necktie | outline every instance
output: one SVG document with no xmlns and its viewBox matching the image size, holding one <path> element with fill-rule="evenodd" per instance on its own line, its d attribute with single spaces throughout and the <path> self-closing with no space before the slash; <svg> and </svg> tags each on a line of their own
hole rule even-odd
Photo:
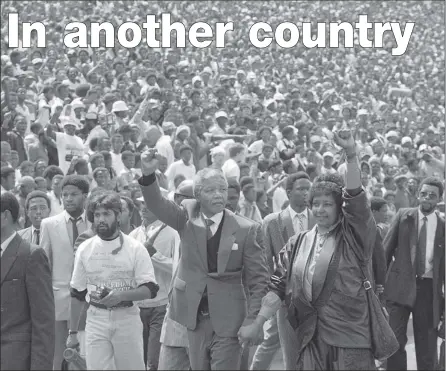
<svg viewBox="0 0 446 371">
<path fill-rule="evenodd" d="M 34 235 L 33 238 L 33 243 L 37 245 L 41 244 L 40 243 L 40 230 L 35 229 L 33 235 Z"/>
<path fill-rule="evenodd" d="M 74 246 L 75 243 L 78 236 L 78 233 L 77 222 L 81 220 L 83 218 L 79 217 L 77 218 L 70 218 L 72 225 L 72 232 L 73 238 L 72 245 Z"/>
<path fill-rule="evenodd" d="M 210 227 L 214 224 L 214 223 L 215 222 L 210 219 L 205 219 L 206 223 L 207 239 L 207 240 L 211 239 L 213 235 Z"/>
<path fill-rule="evenodd" d="M 297 232 L 301 232 L 304 231 L 304 224 L 303 220 L 304 216 L 300 214 L 297 214 L 298 223 L 299 231 Z"/>
<path fill-rule="evenodd" d="M 421 277 L 424 275 L 425 271 L 426 248 L 427 240 L 427 219 L 425 216 L 422 220 L 422 224 L 419 235 L 417 252 L 416 255 L 416 272 L 417 276 Z"/>
</svg>

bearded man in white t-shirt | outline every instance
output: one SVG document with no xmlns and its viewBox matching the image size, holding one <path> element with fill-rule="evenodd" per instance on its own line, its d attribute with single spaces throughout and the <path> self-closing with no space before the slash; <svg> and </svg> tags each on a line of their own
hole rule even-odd
<svg viewBox="0 0 446 371">
<path fill-rule="evenodd" d="M 102 194 L 89 204 L 87 212 L 90 219 L 92 217 L 97 235 L 83 242 L 77 249 L 71 283 L 71 317 L 67 348 L 76 348 L 78 344 L 77 333 L 80 316 L 86 300 L 90 305 L 87 313 L 86 336 L 86 361 L 88 370 L 145 370 L 143 354 L 143 326 L 140 318 L 139 307 L 132 302 L 155 298 L 159 288 L 156 282 L 152 263 L 149 253 L 141 243 L 121 232 L 120 221 L 122 210 L 121 199 L 117 193 L 109 191 Z"/>
</svg>

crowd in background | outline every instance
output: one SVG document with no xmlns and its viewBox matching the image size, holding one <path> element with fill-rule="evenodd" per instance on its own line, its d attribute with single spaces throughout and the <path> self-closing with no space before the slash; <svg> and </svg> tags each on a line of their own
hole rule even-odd
<svg viewBox="0 0 446 371">
<path fill-rule="evenodd" d="M 260 223 L 267 215 L 285 209 L 289 204 L 285 179 L 299 171 L 306 172 L 312 182 L 319 174 L 346 173 L 346 162 L 333 140 L 333 130 L 348 127 L 354 131 L 360 162 L 362 184 L 376 211 L 381 213 L 379 223 L 385 229 L 399 209 L 418 206 L 418 187 L 421 180 L 433 176 L 445 180 L 445 137 L 444 4 L 435 1 L 415 2 L 407 1 L 369 2 L 215 1 L 211 2 L 79 1 L 3 1 L 2 6 L 1 77 L 1 188 L 15 194 L 20 204 L 18 230 L 30 227 L 36 219 L 27 196 L 35 190 L 43 191 L 51 202 L 47 217 L 60 214 L 65 209 L 60 185 L 68 174 L 82 175 L 88 180 L 90 193 L 97 188 L 115 191 L 125 198 L 129 212 L 125 221 L 127 233 L 141 226 L 143 218 L 136 210 L 143 208 L 138 180 L 141 176 L 140 154 L 149 148 L 155 148 L 162 157 L 156 175 L 160 185 L 173 200 L 184 180 L 191 180 L 198 171 L 207 167 L 220 169 L 229 181 L 229 207 L 241 215 Z M 209 23 L 234 21 L 234 31 L 226 33 L 226 48 L 178 48 L 150 49 L 143 43 L 134 49 L 114 48 L 66 49 L 63 44 L 63 29 L 68 22 L 79 21 L 84 23 L 110 21 L 116 26 L 125 21 L 144 22 L 147 14 L 167 13 L 172 14 L 172 20 L 188 25 L 200 21 Z M 273 27 L 282 22 L 312 22 L 316 33 L 316 22 L 356 21 L 359 14 L 367 14 L 370 22 L 416 22 L 406 54 L 399 57 L 390 55 L 395 43 L 391 33 L 384 33 L 384 48 L 361 49 L 356 36 L 354 48 L 307 48 L 299 43 L 292 49 L 283 49 L 274 44 L 264 49 L 253 48 L 248 39 L 250 25 L 264 20 Z M 46 26 L 46 48 L 9 49 L 7 40 L 8 14 L 18 11 L 20 22 L 42 21 Z M 439 212 L 444 213 L 444 203 L 439 203 Z"/>
</svg>

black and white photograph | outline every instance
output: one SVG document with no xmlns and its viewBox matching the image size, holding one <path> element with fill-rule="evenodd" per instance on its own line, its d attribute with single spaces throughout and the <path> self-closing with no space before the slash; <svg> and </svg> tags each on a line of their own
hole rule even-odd
<svg viewBox="0 0 446 371">
<path fill-rule="evenodd" d="M 0 159 L 1 163 L 0 364 L 1 370 L 293 370 L 419 370 L 445 370 L 445 1 L 435 0 L 169 1 L 2 0 L 1 5 L 1 66 Z"/>
</svg>

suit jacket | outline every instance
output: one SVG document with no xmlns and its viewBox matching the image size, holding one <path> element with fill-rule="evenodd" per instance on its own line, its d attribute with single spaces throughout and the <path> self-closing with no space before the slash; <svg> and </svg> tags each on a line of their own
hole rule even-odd
<svg viewBox="0 0 446 371">
<path fill-rule="evenodd" d="M 415 260 L 418 237 L 418 208 L 403 208 L 398 211 L 393 220 L 384 241 L 384 247 L 388 266 L 385 291 L 385 296 L 387 300 L 402 305 L 413 307 L 416 297 L 416 281 Z M 445 222 L 443 218 L 437 214 L 437 227 L 434 242 L 433 277 L 433 328 L 437 328 L 443 308 L 443 300 L 442 287 L 445 281 Z"/>
<path fill-rule="evenodd" d="M 263 231 L 265 250 L 267 256 L 267 260 L 270 270 L 270 274 L 274 273 L 274 262 L 277 258 L 279 253 L 291 237 L 295 234 L 293 224 L 289 210 L 287 208 L 279 212 L 268 215 L 264 220 L 262 229 Z M 308 225 L 309 229 L 313 228 L 315 223 L 313 215 L 311 211 L 307 209 L 308 221 Z"/>
<path fill-rule="evenodd" d="M 52 369 L 55 342 L 55 315 L 50 266 L 48 259 L 43 249 L 24 240 L 17 233 L 1 257 L 1 330 L 0 334 L 1 342 L 1 370 L 48 370 Z"/>
<path fill-rule="evenodd" d="M 180 250 L 181 254 L 177 274 L 173 282 L 173 287 L 169 310 L 170 318 L 192 330 L 196 329 L 198 307 L 204 292 L 207 287 L 210 316 L 213 328 L 217 335 L 224 337 L 236 337 L 239 329 L 246 318 L 254 320 L 261 306 L 261 301 L 267 290 L 269 275 L 263 248 L 257 243 L 256 237 L 260 230 L 260 225 L 236 215 L 229 210 L 225 210 L 218 256 L 218 268 L 216 273 L 208 273 L 206 229 L 201 223 L 201 217 L 199 205 L 196 200 L 184 200 L 181 206 L 162 197 L 159 186 L 156 181 L 147 186 L 141 186 L 144 199 L 147 206 L 159 219 L 179 232 L 181 240 Z M 245 283 L 248 287 L 250 296 L 249 305 L 247 305 L 245 290 Z"/>
<path fill-rule="evenodd" d="M 70 284 L 74 263 L 75 252 L 72 246 L 69 236 L 65 219 L 65 212 L 59 214 L 42 220 L 40 236 L 40 246 L 43 247 L 47 254 L 52 268 L 52 274 L 56 315 L 56 321 L 70 320 Z M 90 226 L 89 221 L 86 226 Z"/>
<path fill-rule="evenodd" d="M 32 233 L 32 227 L 28 227 L 28 228 L 23 229 L 19 231 L 18 230 L 18 234 L 22 237 L 22 239 L 30 243 L 32 243 L 33 238 Z"/>
<path fill-rule="evenodd" d="M 274 213 L 265 217 L 262 227 L 264 239 L 265 250 L 271 274 L 274 274 L 274 268 L 277 264 L 279 253 L 287 243 L 289 239 L 295 235 L 293 224 L 289 210 L 286 208 L 280 212 Z M 284 357 L 285 369 L 289 370 L 294 369 L 297 361 L 296 354 L 294 346 L 297 342 L 297 337 L 288 319 L 288 314 L 286 310 L 286 306 L 283 304 L 277 313 L 277 320 L 280 342 Z M 308 226 L 310 230 L 315 224 L 313 215 L 311 211 L 307 209 L 308 221 Z"/>
</svg>

